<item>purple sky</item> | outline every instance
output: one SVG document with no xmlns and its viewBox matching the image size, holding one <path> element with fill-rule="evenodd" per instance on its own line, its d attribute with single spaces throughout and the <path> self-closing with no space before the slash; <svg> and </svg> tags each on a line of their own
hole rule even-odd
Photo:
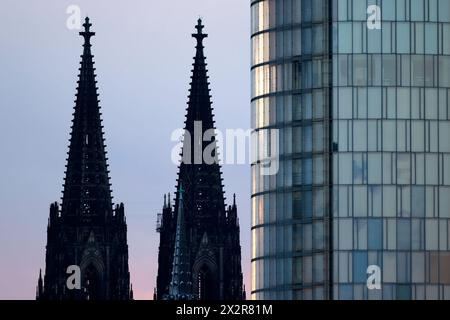
<svg viewBox="0 0 450 320">
<path fill-rule="evenodd" d="M 89 14 L 96 36 L 92 39 L 98 81 L 115 202 L 124 202 L 128 225 L 129 261 L 135 299 L 151 299 L 155 284 L 159 237 L 155 230 L 156 214 L 161 211 L 164 193 L 174 192 L 177 169 L 170 159 L 171 151 L 175 143 L 170 140 L 171 131 L 183 126 L 195 41 L 191 37 L 197 18 L 202 17 L 209 36 L 205 42 L 217 127 L 222 130 L 239 128 L 248 129 L 250 125 L 249 22 L 249 2 L 241 0 L 195 0 L 73 1 L 51 0 L 45 1 L 3 0 L 0 6 L 0 40 L 0 204 L 0 299 L 34 299 L 39 268 L 44 268 L 46 228 L 50 202 L 60 201 L 72 113 L 82 42 L 77 30 L 68 30 L 66 8 L 71 4 L 80 6 L 82 17 Z M 236 192 L 241 225 L 241 237 L 244 278 L 249 298 L 250 281 L 250 174 L 248 165 L 224 165 L 223 170 L 226 195 L 228 199 Z"/>
</svg>

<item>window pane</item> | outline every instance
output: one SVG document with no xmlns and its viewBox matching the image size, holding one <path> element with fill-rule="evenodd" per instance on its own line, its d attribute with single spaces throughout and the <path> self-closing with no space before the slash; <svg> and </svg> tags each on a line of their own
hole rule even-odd
<svg viewBox="0 0 450 320">
<path fill-rule="evenodd" d="M 404 219 L 399 219 L 397 222 L 397 240 L 398 238 L 397 244 L 397 248 L 400 250 L 409 250 L 411 245 L 410 232 L 410 228 L 411 228 L 410 224 L 410 220 Z"/>
<path fill-rule="evenodd" d="M 368 249 L 371 250 L 378 250 L 382 249 L 382 219 L 368 219 Z"/>
<path fill-rule="evenodd" d="M 366 283 L 367 279 L 367 273 L 366 275 L 367 267 L 367 252 L 361 252 L 355 251 L 353 254 L 353 281 L 356 282 Z"/>
</svg>

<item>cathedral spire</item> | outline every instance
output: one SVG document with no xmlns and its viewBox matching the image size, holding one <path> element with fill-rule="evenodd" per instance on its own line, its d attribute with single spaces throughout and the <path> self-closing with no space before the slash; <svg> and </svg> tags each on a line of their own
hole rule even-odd
<svg viewBox="0 0 450 320">
<path fill-rule="evenodd" d="M 83 44 L 75 104 L 71 129 L 70 141 L 64 181 L 61 211 L 57 203 L 51 204 L 47 236 L 45 280 L 41 291 L 41 275 L 38 283 L 39 299 L 50 300 L 84 300 L 129 300 L 132 293 L 129 287 L 129 280 L 127 230 L 124 205 L 120 203 L 113 209 L 103 131 L 93 57 L 91 50 L 91 39 L 95 33 L 91 31 L 91 24 L 86 17 L 83 31 L 79 33 L 83 38 Z M 80 266 L 82 284 L 80 289 L 68 289 L 66 285 L 67 277 L 66 272 L 69 266 Z"/>
<path fill-rule="evenodd" d="M 196 39 L 196 52 L 194 60 L 189 92 L 188 105 L 185 123 L 185 134 L 183 142 L 182 159 L 179 169 L 178 181 L 184 181 L 185 194 L 184 203 L 189 212 L 199 211 L 199 215 L 206 214 L 215 219 L 219 216 L 224 215 L 225 207 L 220 166 L 217 160 L 218 154 L 215 135 L 215 126 L 207 70 L 206 58 L 204 54 L 203 39 L 208 36 L 203 32 L 204 26 L 199 18 L 196 27 L 197 32 L 191 35 Z M 177 212 L 178 199 L 175 199 L 175 212 Z"/>
<path fill-rule="evenodd" d="M 83 31 L 79 33 L 84 39 L 83 50 L 76 97 L 73 118 L 65 181 L 64 185 L 62 207 L 62 216 L 75 216 L 82 214 L 86 217 L 95 217 L 100 218 L 112 215 L 112 200 L 109 179 L 109 174 L 103 135 L 101 115 L 97 91 L 95 70 L 91 48 L 91 37 L 96 34 L 90 30 L 92 25 L 86 17 Z"/>
<path fill-rule="evenodd" d="M 201 121 L 203 131 L 202 133 L 209 129 L 214 129 L 214 124 L 211 104 L 211 99 L 207 71 L 206 59 L 204 53 L 203 39 L 209 36 L 203 32 L 204 26 L 199 18 L 196 26 L 197 32 L 192 34 L 192 37 L 197 40 L 196 47 L 196 56 L 195 54 L 191 80 L 192 78 L 188 106 L 188 111 L 186 119 L 186 128 L 191 133 L 193 139 L 193 127 L 195 121 Z"/>
<path fill-rule="evenodd" d="M 218 153 L 215 134 L 215 126 L 203 42 L 206 37 L 201 19 L 196 24 L 196 32 L 191 35 L 196 41 L 195 53 L 190 85 L 182 149 L 173 210 L 168 211 L 164 216 L 162 226 L 159 230 L 160 238 L 156 299 L 175 299 L 179 300 L 193 298 L 201 300 L 206 299 L 210 300 L 227 299 L 238 300 L 242 298 L 242 277 L 240 257 L 239 228 L 234 218 L 228 218 L 223 190 L 220 165 L 217 160 Z M 232 214 L 236 216 L 236 208 Z"/>
<path fill-rule="evenodd" d="M 169 287 L 169 295 L 168 299 L 183 300 L 191 300 L 195 297 L 192 294 L 192 282 L 190 269 L 189 252 L 187 240 L 185 221 L 183 203 L 183 195 L 184 191 L 181 182 L 178 194 L 179 194 L 178 211 L 176 229 L 174 252 L 173 256 L 172 277 Z"/>
</svg>

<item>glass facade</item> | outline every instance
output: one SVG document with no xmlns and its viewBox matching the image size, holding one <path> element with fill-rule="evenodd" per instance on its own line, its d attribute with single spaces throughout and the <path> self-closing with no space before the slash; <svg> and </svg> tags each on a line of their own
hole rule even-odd
<svg viewBox="0 0 450 320">
<path fill-rule="evenodd" d="M 279 129 L 280 166 L 277 175 L 262 175 L 258 162 L 252 163 L 252 272 L 253 276 L 252 299 L 450 299 L 450 0 L 263 0 L 252 2 L 252 127 L 260 136 L 259 145 L 266 148 L 269 143 L 265 130 Z M 367 268 L 371 265 L 379 266 L 381 271 L 381 289 L 369 290 Z M 368 24 L 373 4 L 380 9 L 381 29 L 371 29 Z"/>
<path fill-rule="evenodd" d="M 252 3 L 252 45 L 253 59 L 252 76 L 253 80 L 252 93 L 252 127 L 261 135 L 260 144 L 264 145 L 270 143 L 264 133 L 269 129 L 279 129 L 279 172 L 275 175 L 262 175 L 258 162 L 252 165 L 252 195 L 253 280 L 252 297 L 258 299 L 323 299 L 328 297 L 329 243 L 327 236 L 329 228 L 330 176 L 329 172 L 330 154 L 330 77 L 328 3 L 323 0 L 306 1 L 294 0 L 285 1 L 257 1 Z"/>
</svg>

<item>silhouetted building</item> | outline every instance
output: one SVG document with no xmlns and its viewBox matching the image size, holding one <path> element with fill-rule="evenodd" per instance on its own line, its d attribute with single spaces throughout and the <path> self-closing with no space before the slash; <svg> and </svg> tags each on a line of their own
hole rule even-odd
<svg viewBox="0 0 450 320">
<path fill-rule="evenodd" d="M 127 229 L 123 204 L 117 205 L 113 208 L 103 130 L 96 84 L 90 40 L 95 33 L 90 31 L 89 19 L 85 18 L 84 31 L 79 33 L 84 37 L 84 49 L 82 57 L 70 143 L 61 210 L 57 203 L 51 204 L 47 233 L 46 267 L 44 280 L 39 276 L 36 298 L 40 300 L 85 299 L 103 299 L 126 300 L 132 298 L 128 265 Z M 74 271 L 68 273 L 68 266 L 78 266 L 81 272 L 80 289 L 69 289 L 67 281 Z"/>
<path fill-rule="evenodd" d="M 193 36 L 197 41 L 193 72 L 185 125 L 185 133 L 183 141 L 182 160 L 180 165 L 174 210 L 171 205 L 170 196 L 168 202 L 164 201 L 163 213 L 158 217 L 158 229 L 160 237 L 156 299 L 189 300 L 193 299 L 208 300 L 240 300 L 245 298 L 242 281 L 241 260 L 241 252 L 239 236 L 239 224 L 236 203 L 226 209 L 220 167 L 217 161 L 208 162 L 203 159 L 203 152 L 210 154 L 213 159 L 217 160 L 217 149 L 214 132 L 214 126 L 208 78 L 202 41 L 207 35 L 202 32 L 203 26 L 199 18 L 196 32 Z M 208 129 L 212 136 L 209 142 L 196 138 L 195 131 L 203 136 Z"/>
</svg>

